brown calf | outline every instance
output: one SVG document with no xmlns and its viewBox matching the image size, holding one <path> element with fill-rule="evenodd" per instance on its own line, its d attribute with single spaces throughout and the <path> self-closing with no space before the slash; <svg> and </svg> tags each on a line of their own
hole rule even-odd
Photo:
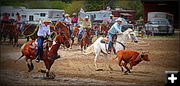
<svg viewBox="0 0 180 86">
<path fill-rule="evenodd" d="M 144 60 L 145 61 L 150 61 L 148 57 L 148 55 L 143 52 L 141 53 L 134 51 L 125 50 L 121 50 L 117 52 L 117 57 L 115 58 L 118 58 L 118 63 L 122 70 L 123 72 L 123 69 L 122 65 L 127 69 L 127 71 L 125 71 L 125 73 L 126 75 L 128 71 L 130 73 L 131 72 L 130 69 L 132 70 L 132 67 L 136 65 L 140 62 Z M 128 62 L 130 64 L 130 68 L 127 67 Z M 124 62 L 122 64 L 121 66 L 121 63 L 122 59 Z"/>
</svg>

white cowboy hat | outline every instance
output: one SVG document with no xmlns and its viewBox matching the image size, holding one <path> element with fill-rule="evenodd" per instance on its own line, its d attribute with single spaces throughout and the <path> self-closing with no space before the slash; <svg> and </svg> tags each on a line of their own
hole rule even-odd
<svg viewBox="0 0 180 86">
<path fill-rule="evenodd" d="M 111 14 L 110 14 L 110 16 L 115 16 Z"/>
<path fill-rule="evenodd" d="M 43 23 L 46 22 L 50 22 L 51 24 L 51 20 L 49 19 L 45 19 L 44 18 Z"/>
<path fill-rule="evenodd" d="M 69 14 L 65 14 L 65 16 L 69 16 Z"/>
<path fill-rule="evenodd" d="M 75 13 L 71 14 L 74 15 L 78 15 Z"/>
<path fill-rule="evenodd" d="M 119 18 L 114 21 L 118 22 L 116 21 L 122 21 L 122 18 Z"/>
<path fill-rule="evenodd" d="M 89 18 L 87 15 L 85 18 Z"/>
</svg>

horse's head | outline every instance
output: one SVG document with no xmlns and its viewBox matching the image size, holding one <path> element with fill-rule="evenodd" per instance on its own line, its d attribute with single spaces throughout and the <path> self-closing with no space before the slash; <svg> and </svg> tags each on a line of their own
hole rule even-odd
<svg viewBox="0 0 180 86">
<path fill-rule="evenodd" d="M 69 37 L 70 37 L 70 33 L 68 28 L 63 22 L 59 21 L 58 20 L 55 24 L 55 28 L 57 31 L 58 29 L 60 33 L 64 33 Z"/>
<path fill-rule="evenodd" d="M 128 29 L 124 32 L 123 33 L 123 34 L 128 36 L 128 38 L 132 40 L 132 42 L 138 43 L 138 38 L 137 38 L 135 33 L 134 30 L 129 28 L 130 29 Z"/>
<path fill-rule="evenodd" d="M 63 44 L 64 45 L 68 48 L 70 47 L 70 44 L 68 38 L 65 34 L 60 34 L 58 35 L 57 35 L 55 39 L 59 44 Z"/>
</svg>

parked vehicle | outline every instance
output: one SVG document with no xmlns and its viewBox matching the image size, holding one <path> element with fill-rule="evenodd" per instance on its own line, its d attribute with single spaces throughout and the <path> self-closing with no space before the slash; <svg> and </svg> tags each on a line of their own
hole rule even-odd
<svg viewBox="0 0 180 86">
<path fill-rule="evenodd" d="M 145 24 L 145 31 L 148 32 L 146 31 L 150 31 L 153 33 L 151 34 L 158 35 L 162 34 L 165 35 L 170 35 L 174 34 L 174 30 L 172 24 L 171 26 L 168 20 L 169 19 L 161 18 L 153 18 L 149 21 L 147 22 L 149 23 Z"/>
</svg>

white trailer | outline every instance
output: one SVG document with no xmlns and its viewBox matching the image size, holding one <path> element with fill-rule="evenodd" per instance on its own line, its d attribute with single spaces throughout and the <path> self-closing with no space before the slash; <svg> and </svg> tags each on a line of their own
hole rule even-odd
<svg viewBox="0 0 180 86">
<path fill-rule="evenodd" d="M 102 21 L 105 19 L 103 18 L 109 17 L 111 17 L 109 16 L 113 13 L 111 11 L 105 10 L 100 10 L 102 11 L 98 11 L 84 12 L 86 13 L 79 12 L 79 17 L 83 17 L 82 18 L 86 16 L 89 16 L 89 19 L 92 21 Z"/>
</svg>

